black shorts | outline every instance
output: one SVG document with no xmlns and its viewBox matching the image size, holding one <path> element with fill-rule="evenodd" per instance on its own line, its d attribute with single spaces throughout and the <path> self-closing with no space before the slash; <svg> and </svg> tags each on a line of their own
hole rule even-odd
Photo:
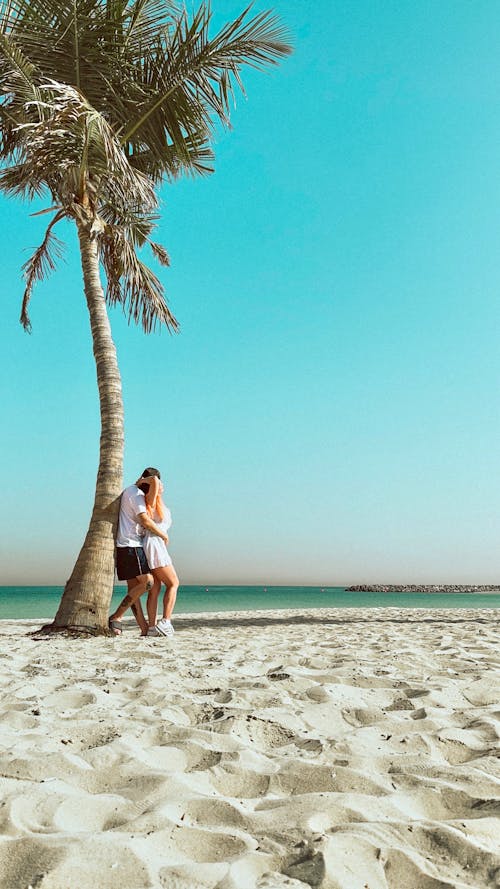
<svg viewBox="0 0 500 889">
<path fill-rule="evenodd" d="M 141 575 L 148 574 L 150 570 L 144 550 L 141 546 L 135 547 L 116 547 L 116 564 L 117 576 L 119 580 L 130 580 Z"/>
</svg>

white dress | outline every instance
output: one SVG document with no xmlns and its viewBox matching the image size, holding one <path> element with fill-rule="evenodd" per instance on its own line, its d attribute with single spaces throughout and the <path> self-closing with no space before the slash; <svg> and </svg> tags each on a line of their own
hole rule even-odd
<svg viewBox="0 0 500 889">
<path fill-rule="evenodd" d="M 172 566 L 173 562 L 168 552 L 166 544 L 163 539 L 149 531 L 146 530 L 142 543 L 150 569 Z M 162 521 L 157 520 L 156 515 L 153 519 L 159 528 L 165 533 L 167 533 L 172 524 L 172 517 L 169 509 L 165 507 L 165 513 Z"/>
</svg>

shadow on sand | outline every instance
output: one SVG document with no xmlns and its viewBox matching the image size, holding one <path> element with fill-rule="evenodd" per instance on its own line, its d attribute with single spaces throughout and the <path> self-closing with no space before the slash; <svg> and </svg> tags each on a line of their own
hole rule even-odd
<svg viewBox="0 0 500 889">
<path fill-rule="evenodd" d="M 452 610 L 443 610 L 436 614 L 416 609 L 410 609 L 403 616 L 400 611 L 394 615 L 375 613 L 372 608 L 367 614 L 340 614 L 321 615 L 308 612 L 293 614 L 286 612 L 282 615 L 274 613 L 267 615 L 262 612 L 234 615 L 213 614 L 209 615 L 202 613 L 198 616 L 177 614 L 173 618 L 176 630 L 180 632 L 184 629 L 209 628 L 242 628 L 291 626 L 295 625 L 342 626 L 349 624 L 383 625 L 388 624 L 422 624 L 433 625 L 470 624 L 487 625 L 500 618 L 500 610 L 491 608 L 491 615 L 477 614 L 474 609 L 470 609 L 470 616 L 454 615 Z"/>
</svg>

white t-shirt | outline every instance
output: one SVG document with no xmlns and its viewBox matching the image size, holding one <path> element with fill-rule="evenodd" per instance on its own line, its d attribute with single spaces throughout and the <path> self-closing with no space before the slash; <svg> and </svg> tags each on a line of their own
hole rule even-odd
<svg viewBox="0 0 500 889">
<path fill-rule="evenodd" d="M 123 490 L 121 497 L 117 536 L 116 541 L 117 547 L 133 547 L 142 546 L 142 537 L 143 531 L 137 520 L 139 515 L 147 512 L 144 493 L 135 485 L 132 485 Z"/>
</svg>

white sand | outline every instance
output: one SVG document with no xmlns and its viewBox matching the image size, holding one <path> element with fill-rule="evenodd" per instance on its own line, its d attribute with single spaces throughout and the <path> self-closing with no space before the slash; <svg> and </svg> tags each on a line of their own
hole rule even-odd
<svg viewBox="0 0 500 889">
<path fill-rule="evenodd" d="M 327 889 L 493 889 L 500 886 L 500 808 L 498 610 L 326 610 L 179 616 L 175 640 L 139 639 L 131 622 L 120 639 L 82 639 L 52 637 L 35 641 L 26 635 L 30 621 L 0 622 L 3 666 L 0 705 L 0 886 L 4 889 L 157 889 L 293 889 L 316 887 Z"/>
</svg>

